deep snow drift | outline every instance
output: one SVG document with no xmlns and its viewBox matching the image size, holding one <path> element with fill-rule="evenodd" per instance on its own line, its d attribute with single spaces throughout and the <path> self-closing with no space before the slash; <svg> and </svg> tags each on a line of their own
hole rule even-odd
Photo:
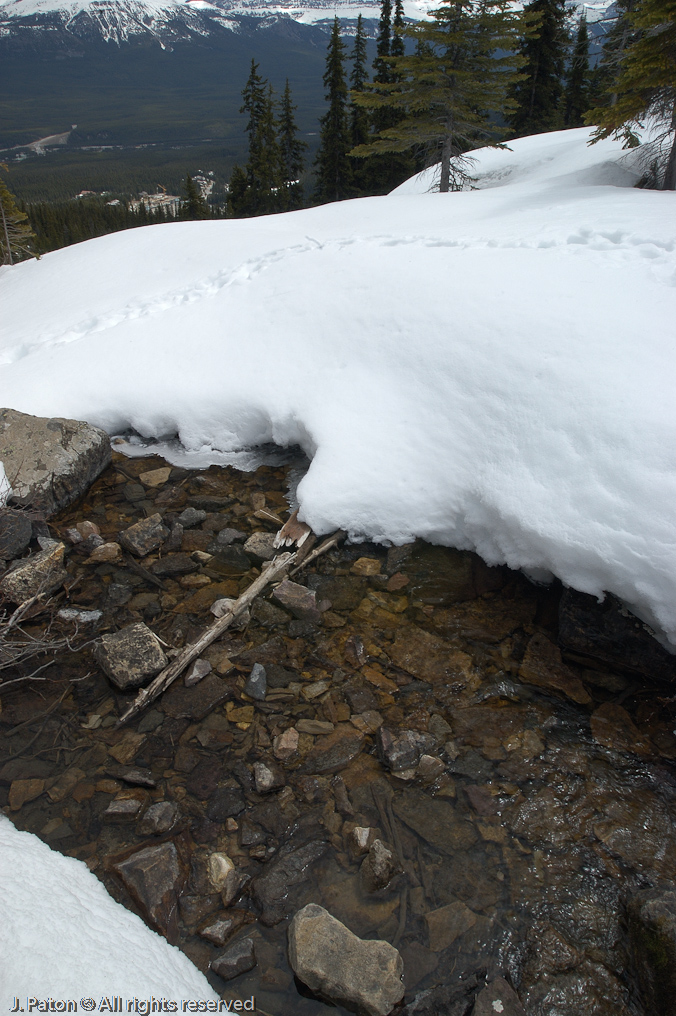
<svg viewBox="0 0 676 1016">
<path fill-rule="evenodd" d="M 123 995 L 125 999 L 157 997 L 171 1000 L 196 999 L 216 1000 L 219 996 L 183 953 L 144 925 L 140 918 L 112 900 L 101 883 L 82 862 L 62 856 L 31 834 L 16 830 L 9 820 L 0 814 L 0 883 L 2 887 L 2 919 L 0 923 L 0 1011 L 7 1013 L 13 1008 L 16 995 L 25 1008 L 27 997 L 75 1000 L 79 1004 L 80 998 L 95 997 L 97 1006 L 102 996 Z"/>
<path fill-rule="evenodd" d="M 490 564 L 505 563 L 544 577 L 548 572 L 589 593 L 614 592 L 676 643 L 676 403 L 674 389 L 676 298 L 676 194 L 633 189 L 637 176 L 618 143 L 609 141 L 587 148 L 587 128 L 516 140 L 510 150 L 477 152 L 477 189 L 448 195 L 428 193 L 429 175 L 410 181 L 389 197 L 351 201 L 284 215 L 239 221 L 173 224 L 139 229 L 83 243 L 1 272 L 0 404 L 31 413 L 82 418 L 116 433 L 130 427 L 146 436 L 179 435 L 184 447 L 204 463 L 224 452 L 265 442 L 301 443 L 313 462 L 298 491 L 303 515 L 319 533 L 341 527 L 356 535 L 401 542 L 417 537 L 479 552 Z"/>
</svg>

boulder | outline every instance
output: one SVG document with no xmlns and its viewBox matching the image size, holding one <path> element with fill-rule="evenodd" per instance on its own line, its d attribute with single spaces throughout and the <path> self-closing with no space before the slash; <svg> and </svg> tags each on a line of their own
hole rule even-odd
<svg viewBox="0 0 676 1016">
<path fill-rule="evenodd" d="M 13 501 L 51 515 L 73 502 L 87 490 L 99 474 L 109 465 L 112 456 L 109 438 L 105 432 L 84 422 L 59 418 L 42 418 L 21 413 L 11 409 L 0 409 L 0 455 L 13 489 Z"/>
<path fill-rule="evenodd" d="M 20 561 L 16 568 L 6 574 L 0 583 L 0 594 L 11 602 L 19 604 L 39 593 L 49 594 L 58 588 L 68 576 L 63 564 L 65 546 L 61 543 L 56 543 L 51 546 Z"/>
<path fill-rule="evenodd" d="M 156 637 L 144 623 L 137 623 L 128 626 L 115 633 L 103 635 L 94 649 L 94 655 L 100 667 L 115 685 L 122 690 L 139 687 L 165 668 L 168 661 Z"/>
<path fill-rule="evenodd" d="M 367 1013 L 371 1016 L 387 1016 L 404 995 L 403 972 L 403 961 L 398 950 L 385 941 L 361 940 L 323 908 L 315 904 L 309 904 L 296 914 L 289 925 L 288 934 L 289 962 L 296 976 L 315 993 L 354 1012 Z"/>
</svg>

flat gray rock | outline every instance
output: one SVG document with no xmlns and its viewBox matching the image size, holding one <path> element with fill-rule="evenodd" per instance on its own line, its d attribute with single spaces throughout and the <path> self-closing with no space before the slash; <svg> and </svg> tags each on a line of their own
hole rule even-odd
<svg viewBox="0 0 676 1016">
<path fill-rule="evenodd" d="M 164 669 L 168 662 L 156 636 L 143 622 L 127 626 L 116 633 L 103 635 L 93 651 L 96 660 L 103 671 L 118 688 L 123 689 L 139 687 Z"/>
<path fill-rule="evenodd" d="M 5 508 L 0 511 L 0 559 L 11 560 L 21 555 L 30 542 L 32 534 L 32 525 L 28 514 L 22 511 Z"/>
<path fill-rule="evenodd" d="M 367 1013 L 371 1016 L 387 1016 L 404 995 L 403 961 L 399 951 L 385 941 L 360 939 L 323 908 L 315 904 L 309 904 L 296 914 L 289 925 L 288 934 L 289 962 L 297 977 L 315 993 L 354 1012 Z"/>
<path fill-rule="evenodd" d="M 65 546 L 61 543 L 56 543 L 46 550 L 42 550 L 20 561 L 16 568 L 6 574 L 0 583 L 0 593 L 10 602 L 18 604 L 39 593 L 49 594 L 58 588 L 68 576 L 63 564 Z"/>
<path fill-rule="evenodd" d="M 229 980 L 252 969 L 256 964 L 256 959 L 253 939 L 245 938 L 239 940 L 214 959 L 209 968 L 224 980 Z"/>
<path fill-rule="evenodd" d="M 84 422 L 59 418 L 43 418 L 21 413 L 11 409 L 0 409 L 0 456 L 13 490 L 13 501 L 51 515 L 73 502 L 85 492 L 100 473 L 109 465 L 111 458 L 110 440 L 105 432 Z"/>
<path fill-rule="evenodd" d="M 526 1012 L 513 988 L 503 978 L 498 977 L 488 984 L 477 996 L 471 1016 L 526 1016 Z"/>
</svg>

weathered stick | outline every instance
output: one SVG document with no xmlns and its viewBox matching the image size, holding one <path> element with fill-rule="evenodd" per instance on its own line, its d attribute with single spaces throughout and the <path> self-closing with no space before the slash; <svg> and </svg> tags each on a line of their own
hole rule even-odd
<svg viewBox="0 0 676 1016">
<path fill-rule="evenodd" d="M 307 566 L 334 546 L 336 546 L 340 540 L 344 538 L 345 534 L 341 529 L 329 537 L 328 537 L 295 567 L 290 573 L 291 578 L 303 567 Z"/>
<path fill-rule="evenodd" d="M 296 556 L 295 552 L 285 552 L 275 557 L 270 564 L 239 597 L 229 611 L 215 621 L 201 634 L 197 640 L 188 646 L 145 688 L 140 690 L 136 698 L 119 720 L 117 726 L 123 725 L 140 712 L 166 690 L 180 675 L 187 666 L 194 660 L 240 616 L 267 585 L 271 583 L 293 563 Z"/>
</svg>

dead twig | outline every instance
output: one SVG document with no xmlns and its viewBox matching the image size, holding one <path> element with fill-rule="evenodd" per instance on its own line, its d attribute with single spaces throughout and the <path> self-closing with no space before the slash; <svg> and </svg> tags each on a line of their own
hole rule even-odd
<svg viewBox="0 0 676 1016">
<path fill-rule="evenodd" d="M 160 695 L 176 680 L 187 666 L 192 662 L 244 612 L 263 589 L 288 569 L 289 565 L 295 560 L 295 553 L 286 553 L 276 556 L 270 564 L 239 597 L 227 612 L 213 623 L 200 635 L 198 639 L 185 648 L 148 686 L 140 691 L 134 701 L 118 721 L 118 727 L 126 723 Z"/>
<path fill-rule="evenodd" d="M 166 591 L 166 586 L 160 579 L 139 563 L 133 559 L 130 555 L 123 555 L 125 563 L 134 571 L 142 577 L 149 583 L 154 585 L 164 591 Z"/>
<path fill-rule="evenodd" d="M 339 530 L 328 537 L 299 564 L 289 573 L 292 578 L 301 568 L 310 564 L 338 544 L 346 535 L 343 530 Z"/>
</svg>

